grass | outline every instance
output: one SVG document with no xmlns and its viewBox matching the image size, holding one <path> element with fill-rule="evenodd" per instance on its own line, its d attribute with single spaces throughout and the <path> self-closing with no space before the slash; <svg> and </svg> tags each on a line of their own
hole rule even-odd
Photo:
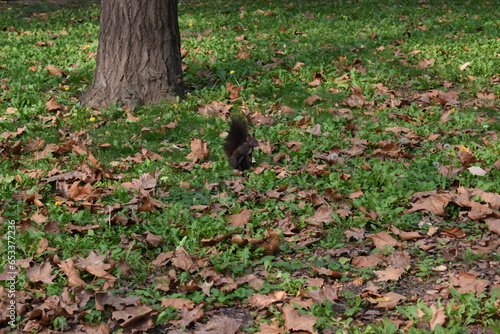
<svg viewBox="0 0 500 334">
<path fill-rule="evenodd" d="M 149 330 L 192 329 L 211 320 L 213 315 L 237 309 L 244 332 L 257 333 L 265 326 L 289 326 L 282 305 L 298 303 L 303 313 L 313 316 L 317 333 L 399 333 L 405 330 L 411 333 L 462 333 L 477 330 L 499 331 L 497 279 L 498 251 L 477 252 L 498 241 L 498 235 L 488 229 L 484 220 L 467 217 L 471 208 L 449 203 L 442 217 L 423 211 L 408 213 L 413 193 L 428 191 L 453 192 L 460 186 L 499 195 L 498 141 L 499 121 L 499 18 L 493 2 L 431 0 L 418 4 L 408 1 L 387 1 L 381 4 L 364 0 L 354 1 L 299 3 L 290 2 L 186 1 L 179 4 L 185 72 L 187 96 L 177 104 L 145 106 L 129 112 L 118 106 L 96 111 L 80 107 L 77 97 L 89 86 L 95 64 L 99 10 L 96 5 L 82 4 L 73 6 L 0 4 L 1 39 L 0 60 L 0 126 L 3 132 L 0 144 L 0 188 L 3 246 L 7 250 L 8 222 L 15 222 L 15 257 L 20 270 L 15 281 L 18 304 L 27 308 L 16 316 L 15 327 L 28 331 L 37 325 L 59 331 L 102 324 L 114 331 L 124 330 L 116 310 L 138 306 L 130 300 L 96 307 L 97 293 L 106 291 L 120 297 L 139 297 L 141 305 L 151 308 Z M 228 123 L 213 101 L 232 115 L 244 114 L 255 122 L 254 133 L 271 151 L 256 150 L 256 170 L 241 175 L 231 170 L 220 145 Z M 87 288 L 88 300 L 80 306 L 87 313 L 55 312 L 46 319 L 27 317 L 27 312 L 43 308 L 43 302 L 52 296 L 76 295 L 77 288 L 59 264 L 71 258 Z M 382 282 L 373 270 L 385 270 L 393 253 L 405 249 L 412 259 L 401 278 Z M 369 238 L 347 239 L 343 232 L 361 228 L 368 234 L 390 231 L 403 245 L 377 250 Z M 465 276 L 450 284 L 450 275 L 473 271 L 490 284 L 476 293 L 455 290 Z M 210 161 L 184 168 L 192 137 L 208 142 Z M 470 152 L 476 159 L 470 164 L 487 170 L 485 177 L 472 174 L 465 169 L 451 178 L 439 173 L 438 166 L 469 167 L 461 158 L 460 152 Z M 179 297 L 203 306 L 204 317 L 192 318 L 161 301 Z M 380 286 L 378 293 L 396 292 L 407 297 L 390 308 L 376 307 L 375 299 L 388 298 L 366 291 L 367 282 Z M 322 279 L 320 287 L 340 285 L 337 297 L 320 301 L 306 297 L 319 288 L 315 279 Z M 253 295 L 273 294 L 284 290 L 285 298 L 260 309 L 249 301 Z M 352 265 L 353 258 L 380 252 L 386 261 L 364 269 Z M 404 231 L 421 233 L 433 248 L 425 249 L 414 239 L 402 240 L 392 232 L 391 224 Z M 108 275 L 97 275 L 83 263 L 92 250 L 103 259 L 97 262 Z M 332 209 L 327 220 L 317 225 L 310 220 L 324 201 Z M 427 94 L 432 90 L 457 92 L 457 103 L 448 98 L 442 103 Z M 230 223 L 231 217 L 247 209 L 252 212 L 248 221 L 239 227 Z M 280 235 L 279 251 L 268 255 L 269 230 Z M 243 87 L 236 101 L 230 101 L 226 83 Z M 34 277 L 30 270 L 49 262 L 51 271 Z M 50 111 L 45 104 L 53 97 L 62 107 Z M 351 104 L 356 86 L 365 102 Z M 160 254 L 169 254 L 161 266 L 153 262 Z M 215 111 L 208 116 L 197 111 L 208 105 Z M 47 65 L 62 70 L 62 74 L 50 75 Z M 68 179 L 46 180 L 64 173 L 71 173 Z M 162 239 L 157 244 L 146 237 L 148 232 Z M 320 135 L 305 131 L 320 124 Z M 461 237 L 446 232 L 454 228 L 465 233 Z M 1 257 L 1 268 L 8 268 L 8 257 Z M 429 299 L 427 291 L 441 291 Z M 321 97 L 313 102 L 306 102 L 313 95 Z M 291 142 L 300 143 L 300 149 L 294 150 Z M 435 226 L 439 234 L 426 234 Z M 440 311 L 445 321 L 435 320 Z M 319 85 L 309 84 L 319 77 Z"/>
</svg>

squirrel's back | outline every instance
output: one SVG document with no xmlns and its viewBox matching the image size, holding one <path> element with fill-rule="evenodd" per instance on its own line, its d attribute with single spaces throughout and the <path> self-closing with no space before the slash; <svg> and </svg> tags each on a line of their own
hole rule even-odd
<svg viewBox="0 0 500 334">
<path fill-rule="evenodd" d="M 246 123 L 242 119 L 236 118 L 231 121 L 230 129 L 227 137 L 224 143 L 224 149 L 227 155 L 231 156 L 237 148 L 246 142 L 248 137 L 248 131 Z"/>
<path fill-rule="evenodd" d="M 229 162 L 232 167 L 241 171 L 246 170 L 249 168 L 252 161 L 252 153 L 254 148 L 258 146 L 258 143 L 255 137 L 249 135 L 247 125 L 243 119 L 234 118 L 231 123 L 229 132 L 224 144 L 224 149 L 228 157 Z"/>
</svg>

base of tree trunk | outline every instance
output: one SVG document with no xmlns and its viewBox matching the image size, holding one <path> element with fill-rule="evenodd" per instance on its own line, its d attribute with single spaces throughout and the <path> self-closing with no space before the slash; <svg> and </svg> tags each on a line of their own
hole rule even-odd
<svg viewBox="0 0 500 334">
<path fill-rule="evenodd" d="M 175 101 L 176 97 L 183 97 L 182 72 L 182 65 L 180 51 L 180 36 L 178 24 L 177 0 L 131 0 L 127 1 L 115 0 L 102 0 L 99 42 L 92 85 L 80 98 L 81 106 L 93 108 L 105 108 L 112 104 L 132 106 L 159 103 L 165 101 Z"/>
</svg>

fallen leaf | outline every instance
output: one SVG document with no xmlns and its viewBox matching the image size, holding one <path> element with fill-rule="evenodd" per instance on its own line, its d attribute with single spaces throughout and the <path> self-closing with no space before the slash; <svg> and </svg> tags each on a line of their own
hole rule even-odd
<svg viewBox="0 0 500 334">
<path fill-rule="evenodd" d="M 455 274 L 450 274 L 450 284 L 456 288 L 458 292 L 462 293 L 473 292 L 479 299 L 481 295 L 491 283 L 489 280 L 483 279 L 478 279 L 475 274 L 474 274 L 460 270 Z"/>
<path fill-rule="evenodd" d="M 270 324 L 263 322 L 259 324 L 260 327 L 260 331 L 255 333 L 256 334 L 282 334 L 285 330 L 285 328 L 283 327 L 279 327 L 278 323 L 276 322 L 274 322 Z"/>
<path fill-rule="evenodd" d="M 233 318 L 226 316 L 222 315 L 217 315 L 212 318 L 205 324 L 198 323 L 196 327 L 197 329 L 197 333 L 210 334 L 218 334 L 222 333 L 227 334 L 234 334 L 239 333 L 239 329 L 242 324 L 242 320 Z"/>
<path fill-rule="evenodd" d="M 488 226 L 488 229 L 493 232 L 499 235 L 500 235 L 500 219 L 496 218 L 487 218 L 485 220 Z"/>
<path fill-rule="evenodd" d="M 329 222 L 333 221 L 332 212 L 333 214 L 334 209 L 333 207 L 325 205 L 321 205 L 316 211 L 314 215 L 311 217 L 305 219 L 305 221 L 310 223 L 314 225 L 320 225 L 320 224 Z"/>
<path fill-rule="evenodd" d="M 374 271 L 374 273 L 379 278 L 375 281 L 380 282 L 385 282 L 391 280 L 395 280 L 395 281 L 399 280 L 402 275 L 405 271 L 405 269 L 401 268 L 396 268 L 388 267 L 386 270 Z"/>
<path fill-rule="evenodd" d="M 471 62 L 467 62 L 463 64 L 459 67 L 461 71 L 464 71 L 470 64 L 471 66 Z"/>
<path fill-rule="evenodd" d="M 210 156 L 210 151 L 209 153 L 207 141 L 201 140 L 196 138 L 192 138 L 191 141 L 191 148 L 192 152 L 188 154 L 187 158 L 193 162 L 203 161 L 207 161 L 208 160 Z"/>
<path fill-rule="evenodd" d="M 359 189 L 355 191 L 348 196 L 348 198 L 353 199 L 361 197 L 364 193 L 362 193 L 364 192 L 363 191 L 359 190 Z"/>
<path fill-rule="evenodd" d="M 445 212 L 444 208 L 451 200 L 451 196 L 448 194 L 438 194 L 435 190 L 430 192 L 425 192 L 415 193 L 410 201 L 414 200 L 411 209 L 405 211 L 405 213 L 411 213 L 416 211 L 420 211 L 429 212 L 435 215 L 440 216 L 445 216 Z"/>
<path fill-rule="evenodd" d="M 436 59 L 432 58 L 430 59 L 426 59 L 420 60 L 418 61 L 418 65 L 415 67 L 422 69 L 426 69 L 433 64 L 434 64 L 435 60 Z"/>
<path fill-rule="evenodd" d="M 248 222 L 249 222 L 252 215 L 253 211 L 249 209 L 245 209 L 240 212 L 240 213 L 232 215 L 230 217 L 228 224 L 230 226 L 242 228 L 244 228 Z"/>
<path fill-rule="evenodd" d="M 58 264 L 58 265 L 60 269 L 65 273 L 68 278 L 68 286 L 70 287 L 81 286 L 85 286 L 86 282 L 81 279 L 80 274 L 77 268 L 75 267 L 74 262 L 72 258 L 70 258 L 62 262 Z"/>
<path fill-rule="evenodd" d="M 267 231 L 267 235 L 263 242 L 260 246 L 264 248 L 264 254 L 268 255 L 272 255 L 278 252 L 279 251 L 279 247 L 281 243 L 281 238 L 277 231 L 273 229 L 268 229 Z"/>
<path fill-rule="evenodd" d="M 53 284 L 53 279 L 57 276 L 55 275 L 51 275 L 52 269 L 50 262 L 46 262 L 41 265 L 42 266 L 36 265 L 26 270 L 26 276 L 28 280 L 35 283 L 37 282 L 41 282 L 47 284 Z"/>
<path fill-rule="evenodd" d="M 124 297 L 118 296 L 113 293 L 108 291 L 104 292 L 105 291 L 100 291 L 95 293 L 95 304 L 96 310 L 101 311 L 105 311 L 105 306 L 110 306 L 114 308 L 112 309 L 118 310 L 122 310 L 130 306 L 138 306 L 140 303 L 140 298 L 136 296 L 130 296 Z"/>
<path fill-rule="evenodd" d="M 484 176 L 488 173 L 485 170 L 480 167 L 474 166 L 470 167 L 469 166 L 468 170 L 471 174 L 479 176 Z"/>
<path fill-rule="evenodd" d="M 399 301 L 402 300 L 406 299 L 406 297 L 400 294 L 392 292 L 388 292 L 388 293 L 383 294 L 381 298 L 375 300 L 377 303 L 376 307 L 378 308 L 393 309 L 397 306 Z"/>
<path fill-rule="evenodd" d="M 433 312 L 433 314 L 429 322 L 429 323 L 431 330 L 434 330 L 437 325 L 441 325 L 442 326 L 446 323 L 447 317 L 445 314 L 445 310 L 444 306 L 439 307 L 441 308 L 437 308 L 434 304 L 430 307 Z"/>
<path fill-rule="evenodd" d="M 317 317 L 307 314 L 300 313 L 294 306 L 288 304 L 283 306 L 282 311 L 286 330 L 291 332 L 296 331 L 303 331 L 314 334 L 318 334 L 313 328 L 316 323 L 318 319 Z"/>
<path fill-rule="evenodd" d="M 367 235 L 367 237 L 371 239 L 374 243 L 376 248 L 383 250 L 387 249 L 386 248 L 386 245 L 391 247 L 395 247 L 400 245 L 400 243 L 386 232 L 379 232 L 379 233 Z"/>
<path fill-rule="evenodd" d="M 65 71 L 55 67 L 51 65 L 48 65 L 43 68 L 46 68 L 51 76 L 66 76 L 66 72 Z"/>
<path fill-rule="evenodd" d="M 263 295 L 256 293 L 255 293 L 249 298 L 248 299 L 248 303 L 252 306 L 257 308 L 258 309 L 262 309 L 279 300 L 275 295 Z"/>
<path fill-rule="evenodd" d="M 352 258 L 351 263 L 354 267 L 360 269 L 358 268 L 374 267 L 384 262 L 384 255 L 380 254 L 381 253 L 377 253 L 375 254 L 371 254 L 367 256 L 356 256 Z"/>
<path fill-rule="evenodd" d="M 171 306 L 180 310 L 184 308 L 185 307 L 188 309 L 194 309 L 195 305 L 192 301 L 187 299 L 181 298 L 163 298 L 161 301 L 162 306 L 165 307 Z"/>
<path fill-rule="evenodd" d="M 322 98 L 318 95 L 315 94 L 307 98 L 304 102 L 309 105 L 311 106 L 312 105 L 317 101 L 319 100 L 323 100 L 323 98 Z"/>
<path fill-rule="evenodd" d="M 146 332 L 154 326 L 151 316 L 151 314 L 155 311 L 151 308 L 143 305 L 140 306 L 128 307 L 122 310 L 112 312 L 112 319 L 118 321 L 125 321 L 119 325 L 122 327 L 127 328 L 133 328 L 134 330 Z"/>
</svg>

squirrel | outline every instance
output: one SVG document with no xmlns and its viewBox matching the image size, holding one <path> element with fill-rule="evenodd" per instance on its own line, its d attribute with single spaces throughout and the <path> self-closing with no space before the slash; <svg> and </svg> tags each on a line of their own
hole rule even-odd
<svg viewBox="0 0 500 334">
<path fill-rule="evenodd" d="M 236 118 L 231 121 L 229 133 L 224 142 L 224 149 L 230 164 L 233 168 L 242 171 L 246 170 L 249 168 L 252 161 L 252 153 L 254 148 L 258 146 L 258 142 L 254 136 L 248 134 L 248 127 L 245 121 L 239 118 Z"/>
</svg>

